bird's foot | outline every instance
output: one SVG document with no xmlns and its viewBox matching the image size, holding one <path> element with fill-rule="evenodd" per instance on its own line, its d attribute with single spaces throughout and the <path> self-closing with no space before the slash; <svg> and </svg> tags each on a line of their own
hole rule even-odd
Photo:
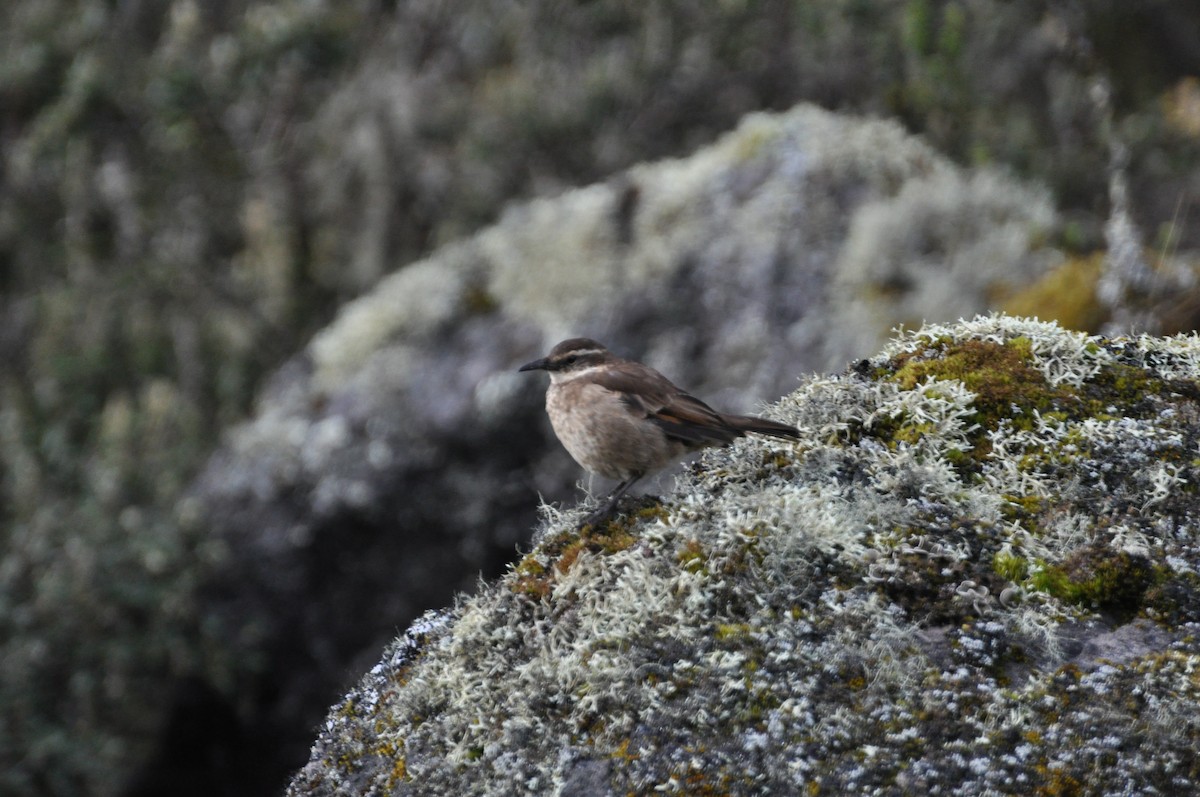
<svg viewBox="0 0 1200 797">
<path fill-rule="evenodd" d="M 617 502 L 606 502 L 598 508 L 586 516 L 579 524 L 576 530 L 580 532 L 590 529 L 595 529 L 602 523 L 611 518 L 616 514 Z"/>
<path fill-rule="evenodd" d="M 632 500 L 623 501 L 626 506 L 625 511 L 621 511 L 620 506 L 622 502 L 619 497 L 617 501 L 606 501 L 582 520 L 577 527 L 577 531 L 582 532 L 589 529 L 598 530 L 601 525 L 623 514 L 633 515 L 649 507 L 659 506 L 662 502 L 657 496 L 649 495 L 644 495 Z"/>
</svg>

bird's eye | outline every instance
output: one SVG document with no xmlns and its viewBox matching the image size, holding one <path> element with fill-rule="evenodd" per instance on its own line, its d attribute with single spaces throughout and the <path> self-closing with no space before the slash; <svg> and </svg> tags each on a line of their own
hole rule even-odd
<svg viewBox="0 0 1200 797">
<path fill-rule="evenodd" d="M 564 365 L 570 365 L 575 363 L 579 358 L 575 355 L 571 355 L 564 360 Z"/>
</svg>

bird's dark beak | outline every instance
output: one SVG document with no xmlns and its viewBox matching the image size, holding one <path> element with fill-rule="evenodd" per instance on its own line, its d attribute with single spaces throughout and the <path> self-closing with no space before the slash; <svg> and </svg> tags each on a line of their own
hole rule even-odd
<svg viewBox="0 0 1200 797">
<path fill-rule="evenodd" d="M 548 367 L 548 358 L 542 358 L 521 366 L 518 370 L 520 372 L 535 370 L 546 370 Z"/>
</svg>

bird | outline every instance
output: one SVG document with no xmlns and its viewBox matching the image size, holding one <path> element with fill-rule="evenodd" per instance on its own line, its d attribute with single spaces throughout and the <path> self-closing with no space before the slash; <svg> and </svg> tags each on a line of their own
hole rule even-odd
<svg viewBox="0 0 1200 797">
<path fill-rule="evenodd" d="M 615 488 L 579 527 L 598 524 L 612 514 L 627 491 L 642 477 L 660 470 L 686 454 L 711 446 L 724 446 L 749 433 L 794 440 L 801 436 L 796 427 L 759 417 L 721 413 L 680 388 L 655 369 L 635 361 L 618 357 L 596 340 L 580 337 L 560 341 L 546 356 L 519 367 L 518 372 L 544 370 L 551 376 L 544 403 L 554 432 L 573 459 L 588 472 L 619 481 Z"/>
</svg>

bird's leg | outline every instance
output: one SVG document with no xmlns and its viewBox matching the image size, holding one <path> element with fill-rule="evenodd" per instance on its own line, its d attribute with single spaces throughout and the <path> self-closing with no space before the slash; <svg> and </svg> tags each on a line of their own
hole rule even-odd
<svg viewBox="0 0 1200 797">
<path fill-rule="evenodd" d="M 610 516 L 617 506 L 620 500 L 629 489 L 641 478 L 643 474 L 638 473 L 619 483 L 605 499 L 599 508 L 587 516 L 580 525 L 580 529 L 586 526 L 595 526 Z"/>
</svg>

